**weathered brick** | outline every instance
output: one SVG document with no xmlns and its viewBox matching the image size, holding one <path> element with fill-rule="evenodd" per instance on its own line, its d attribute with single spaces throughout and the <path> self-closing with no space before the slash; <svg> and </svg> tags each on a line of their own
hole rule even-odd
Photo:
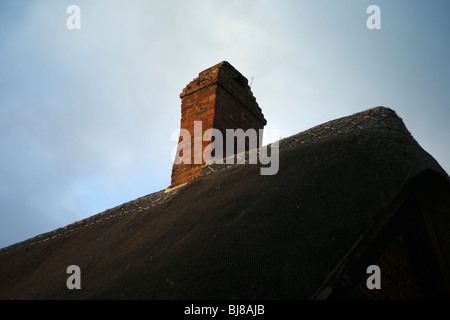
<svg viewBox="0 0 450 320">
<path fill-rule="evenodd" d="M 194 136 L 194 121 L 202 121 L 202 138 L 204 133 L 207 129 L 214 128 L 218 129 L 225 135 L 225 130 L 241 128 L 245 130 L 250 128 L 261 129 L 265 126 L 266 121 L 248 85 L 248 80 L 227 62 L 222 62 L 199 73 L 199 76 L 188 84 L 179 95 L 182 100 L 181 127 L 190 131 L 192 139 Z M 172 177 L 171 186 L 173 187 L 188 182 L 200 173 L 205 163 L 197 165 L 174 164 L 172 171 Z M 194 139 L 191 140 L 191 153 L 190 158 L 193 164 L 194 155 Z M 205 147 L 209 145 L 210 141 L 196 141 L 201 143 L 203 152 Z M 184 142 L 181 146 L 185 146 Z"/>
</svg>

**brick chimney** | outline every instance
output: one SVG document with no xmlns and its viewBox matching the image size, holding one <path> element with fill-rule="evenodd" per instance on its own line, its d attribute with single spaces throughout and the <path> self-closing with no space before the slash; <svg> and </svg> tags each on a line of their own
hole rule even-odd
<svg viewBox="0 0 450 320">
<path fill-rule="evenodd" d="M 188 182 L 197 176 L 205 165 L 204 159 L 200 165 L 193 160 L 200 151 L 200 147 L 195 148 L 194 129 L 194 121 L 201 121 L 201 138 L 207 129 L 219 129 L 225 138 L 225 129 L 241 129 L 246 130 L 252 128 L 258 131 L 264 127 L 267 123 L 248 84 L 248 80 L 228 62 L 224 61 L 201 72 L 198 77 L 188 84 L 180 95 L 181 101 L 181 129 L 187 129 L 192 137 L 191 141 L 183 141 L 181 133 L 178 144 L 177 157 L 191 157 L 190 164 L 182 163 L 173 165 L 171 181 L 171 187 L 175 187 Z M 182 143 L 190 143 L 191 155 L 180 155 Z M 199 138 L 203 141 L 197 141 L 197 145 L 201 145 L 202 155 L 205 147 L 212 143 Z M 263 138 L 258 135 L 258 140 Z"/>
</svg>

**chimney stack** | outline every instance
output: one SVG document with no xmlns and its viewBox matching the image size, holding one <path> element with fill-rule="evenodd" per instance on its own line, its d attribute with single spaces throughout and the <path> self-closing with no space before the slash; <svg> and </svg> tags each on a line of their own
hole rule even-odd
<svg viewBox="0 0 450 320">
<path fill-rule="evenodd" d="M 190 158 L 190 164 L 176 162 L 172 168 L 171 187 L 175 187 L 188 182 L 197 176 L 205 165 L 202 155 L 205 148 L 210 142 L 202 140 L 203 135 L 206 130 L 214 128 L 220 130 L 225 138 L 225 129 L 241 129 L 245 131 L 251 128 L 260 131 L 267 123 L 254 97 L 248 84 L 248 80 L 230 64 L 224 61 L 199 73 L 199 76 L 187 85 L 180 95 L 182 101 L 181 108 L 181 128 L 189 131 L 192 141 L 183 141 L 181 133 L 179 139 L 176 157 Z M 201 121 L 201 140 L 196 142 L 197 146 L 201 145 L 201 154 L 199 156 L 200 148 L 194 148 L 195 141 L 194 136 L 194 121 Z M 182 144 L 190 144 L 191 154 L 181 156 Z M 195 163 L 194 158 L 200 156 L 202 160 L 201 164 Z"/>
</svg>

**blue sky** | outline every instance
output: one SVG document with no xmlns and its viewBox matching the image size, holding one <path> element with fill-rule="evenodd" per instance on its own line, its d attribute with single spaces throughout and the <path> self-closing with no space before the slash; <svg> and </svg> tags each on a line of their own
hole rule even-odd
<svg viewBox="0 0 450 320">
<path fill-rule="evenodd" d="M 450 31 L 448 17 L 450 1 L 362 0 L 283 0 L 196 1 L 86 0 L 57 1 L 49 0 L 0 0 L 0 248 L 77 221 L 133 199 L 164 189 L 169 185 L 172 164 L 171 153 L 174 146 L 171 135 L 180 125 L 180 92 L 201 71 L 224 60 L 228 61 L 252 82 L 252 90 L 268 122 L 266 130 L 277 129 L 282 137 L 287 137 L 324 122 L 380 105 L 395 109 L 419 144 L 435 158 L 446 171 L 450 173 L 450 151 L 448 147 L 450 111 Z M 81 8 L 81 30 L 70 30 L 66 27 L 67 7 L 73 3 Z M 373 3 L 381 8 L 381 30 L 368 30 L 366 8 Z"/>
</svg>

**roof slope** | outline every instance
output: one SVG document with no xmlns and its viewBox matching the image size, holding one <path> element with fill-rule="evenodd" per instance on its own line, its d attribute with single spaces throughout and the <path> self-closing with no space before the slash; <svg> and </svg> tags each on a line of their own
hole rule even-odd
<svg viewBox="0 0 450 320">
<path fill-rule="evenodd" d="M 315 296 L 342 259 L 381 216 L 384 211 L 415 176 L 427 170 L 438 172 L 449 183 L 449 177 L 434 159 L 418 145 L 394 111 L 388 108 L 379 107 L 332 121 L 280 141 L 280 168 L 275 176 L 260 176 L 260 165 L 213 165 L 205 167 L 201 175 L 184 186 L 169 192 L 161 191 L 114 208 L 82 221 L 0 250 L 0 299 L 82 299 L 86 298 L 161 299 L 308 299 Z M 82 290 L 68 290 L 66 286 L 66 268 L 73 263 L 81 268 Z"/>
</svg>

